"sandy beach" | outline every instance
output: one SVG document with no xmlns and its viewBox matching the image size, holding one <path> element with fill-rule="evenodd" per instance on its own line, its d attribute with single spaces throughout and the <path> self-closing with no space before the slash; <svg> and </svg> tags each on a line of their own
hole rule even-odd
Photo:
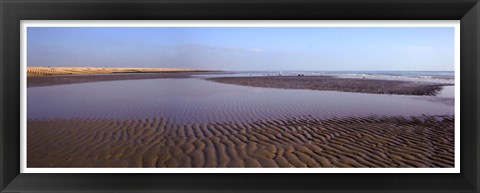
<svg viewBox="0 0 480 193">
<path fill-rule="evenodd" d="M 434 103 L 409 97 L 431 97 L 441 90 L 442 85 L 386 80 L 343 79 L 325 76 L 309 77 L 242 77 L 194 78 L 195 72 L 174 73 L 91 75 L 28 77 L 30 116 L 27 122 L 27 167 L 383 167 L 454 167 L 454 115 L 450 113 L 451 106 Z M 417 96 L 395 96 L 399 94 Z"/>
<path fill-rule="evenodd" d="M 185 72 L 173 71 L 171 72 L 149 73 L 136 74 L 138 73 L 126 73 L 104 74 L 85 74 L 62 76 L 63 75 L 55 76 L 35 76 L 29 77 L 27 83 L 27 87 L 35 87 L 56 85 L 71 84 L 85 83 L 94 82 L 111 81 L 122 80 L 136 80 L 147 79 L 170 78 L 188 78 L 195 74 L 201 73 L 203 74 L 214 73 L 216 72 L 201 71 L 203 72 Z"/>
<path fill-rule="evenodd" d="M 101 74 L 124 73 L 155 73 L 176 72 L 205 72 L 209 70 L 194 69 L 186 68 L 116 68 L 108 67 L 110 68 L 102 67 L 33 67 L 29 66 L 27 69 L 27 76 L 40 76 L 63 75 L 77 75 L 84 74 L 82 75 L 91 74 Z"/>
<path fill-rule="evenodd" d="M 62 22 L 51 25 L 32 21 L 22 27 L 22 54 L 20 68 L 20 105 L 22 154 L 21 167 L 23 172 L 95 172 L 196 173 L 200 172 L 303 173 L 386 173 L 459 173 L 459 153 L 460 123 L 465 121 L 460 115 L 460 89 L 461 75 L 458 47 L 458 22 L 451 21 L 434 24 L 403 24 L 383 25 L 349 22 L 306 22 L 265 25 L 254 22 L 207 22 L 203 21 L 142 23 L 123 25 L 83 24 L 79 25 Z M 323 169 L 318 168 L 348 168 L 339 170 Z M 213 168 L 240 168 L 234 170 Z"/>
<path fill-rule="evenodd" d="M 28 121 L 28 167 L 35 167 L 454 167 L 454 138 L 453 117 L 428 117 L 414 118 L 392 117 L 371 117 L 369 118 L 353 118 L 322 120 L 304 118 L 287 120 L 268 120 L 249 123 L 224 123 L 173 125 L 164 119 L 127 120 L 123 121 L 78 119 L 72 120 L 48 120 Z"/>
</svg>

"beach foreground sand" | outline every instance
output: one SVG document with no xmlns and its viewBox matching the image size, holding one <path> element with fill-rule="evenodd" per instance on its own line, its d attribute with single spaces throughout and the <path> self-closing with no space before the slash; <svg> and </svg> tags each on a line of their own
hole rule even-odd
<svg viewBox="0 0 480 193">
<path fill-rule="evenodd" d="M 27 143 L 28 167 L 454 167 L 454 117 L 374 117 L 321 120 L 309 117 L 294 118 L 287 120 L 266 120 L 246 123 L 232 122 L 180 125 L 171 123 L 163 118 L 118 121 L 114 120 L 87 119 L 53 120 L 28 120 Z"/>
</svg>

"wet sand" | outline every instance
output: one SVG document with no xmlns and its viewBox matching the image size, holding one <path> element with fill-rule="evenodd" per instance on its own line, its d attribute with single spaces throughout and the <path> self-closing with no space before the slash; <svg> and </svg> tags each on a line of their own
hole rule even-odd
<svg viewBox="0 0 480 193">
<path fill-rule="evenodd" d="M 29 96 L 39 100 L 35 104 L 47 104 L 36 108 L 40 112 L 35 119 L 31 115 L 27 121 L 27 167 L 34 167 L 382 167 L 454 167 L 454 116 L 448 111 L 427 111 L 435 108 L 404 99 L 413 96 L 399 96 L 377 95 L 368 96 L 368 106 L 355 106 L 359 101 L 345 107 L 333 102 L 329 94 L 336 93 L 335 98 L 341 103 L 353 94 L 365 96 L 369 94 L 337 92 L 327 93 L 318 96 L 310 93 L 313 99 L 298 97 L 297 93 L 291 93 L 294 99 L 288 97 L 285 90 L 273 89 L 251 100 L 240 98 L 245 96 L 231 91 L 246 92 L 248 97 L 259 90 L 234 85 L 288 89 L 327 90 L 372 93 L 418 95 L 436 95 L 443 85 L 387 80 L 351 79 L 322 76 L 310 77 L 233 77 L 211 78 L 207 81 L 193 78 L 198 72 L 179 72 L 173 73 L 49 76 L 28 78 L 28 87 L 121 80 L 158 79 L 154 81 L 108 82 L 102 85 L 88 84 L 30 89 Z M 418 113 L 414 115 L 356 113 L 344 116 L 344 111 L 355 112 L 351 107 L 373 108 L 385 102 L 383 97 L 398 98 L 397 102 Z M 117 106 L 134 104 L 126 109 L 103 106 L 105 101 Z M 294 102 L 295 108 L 268 102 L 273 98 L 284 104 Z M 333 109 L 323 104 L 322 108 L 317 108 L 311 100 L 335 105 Z M 141 114 L 150 108 L 158 112 L 152 116 Z M 122 118 L 106 117 L 102 115 L 120 113 Z M 100 112 L 99 116 L 82 116 L 80 108 L 90 115 Z M 80 107 L 78 103 L 65 103 L 70 100 L 83 101 L 88 98 Z M 141 100 L 127 100 L 113 96 L 119 95 Z M 59 112 L 74 114 L 64 117 L 55 115 Z M 69 92 L 81 98 L 65 97 Z M 143 94 L 129 96 L 125 91 Z M 99 91 L 100 95 L 82 95 Z M 351 96 L 352 100 L 360 100 L 359 96 Z M 333 116 L 322 117 L 322 112 Z M 279 112 L 280 116 L 273 116 L 273 112 Z M 373 96 L 383 96 L 381 101 Z M 47 118 L 41 114 L 56 116 Z M 216 119 L 217 116 L 230 119 Z M 422 98 L 434 96 L 414 96 Z M 295 102 L 299 99 L 306 103 Z M 422 116 L 418 112 L 429 114 Z"/>
<path fill-rule="evenodd" d="M 219 72 L 200 71 L 196 72 L 172 72 L 150 73 L 123 73 L 107 74 L 71 75 L 45 76 L 33 76 L 27 78 L 27 87 L 36 87 L 56 85 L 69 84 L 83 83 L 94 82 L 108 81 L 125 80 L 136 80 L 147 79 L 170 78 L 188 78 L 192 76 L 190 75 L 207 74 L 217 73 Z"/>
<path fill-rule="evenodd" d="M 452 84 L 444 84 L 424 82 L 403 81 L 395 80 L 369 79 L 347 78 L 338 78 L 330 76 L 262 76 L 260 77 L 225 77 L 207 78 L 209 80 L 221 83 L 240 85 L 247 86 L 269 88 L 294 89 L 321 90 L 366 93 L 381 94 L 419 95 L 425 95 L 434 96 L 441 90 L 443 86 L 449 86 Z"/>
<path fill-rule="evenodd" d="M 382 117 L 344 118 L 321 120 L 311 117 L 301 117 L 284 120 L 265 120 L 253 122 L 223 122 L 211 123 L 175 124 L 164 118 L 157 118 L 137 120 L 75 119 L 40 120 L 29 120 L 27 134 L 27 167 L 454 167 L 454 118 L 450 116 L 424 116 L 422 117 Z"/>
</svg>

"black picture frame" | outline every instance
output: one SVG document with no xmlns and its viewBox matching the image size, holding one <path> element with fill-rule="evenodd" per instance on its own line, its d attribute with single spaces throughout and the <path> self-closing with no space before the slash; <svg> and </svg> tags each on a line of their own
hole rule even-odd
<svg viewBox="0 0 480 193">
<path fill-rule="evenodd" d="M 1 60 L 0 71 L 0 136 L 1 140 L 0 157 L 0 192 L 7 192 L 236 192 L 480 192 L 479 169 L 480 157 L 479 144 L 480 56 L 480 4 L 478 0 L 308 0 L 183 0 L 176 1 L 168 0 L 84 0 L 0 0 L 0 56 Z M 20 25 L 20 20 L 184 20 L 196 20 L 460 20 L 461 42 L 460 56 L 461 60 L 461 97 L 460 174 L 274 174 L 45 174 L 20 173 Z"/>
</svg>

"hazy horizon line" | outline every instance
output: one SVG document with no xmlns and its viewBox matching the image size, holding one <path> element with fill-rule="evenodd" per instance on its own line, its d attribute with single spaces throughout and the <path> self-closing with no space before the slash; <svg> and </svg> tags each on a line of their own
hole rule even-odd
<svg viewBox="0 0 480 193">
<path fill-rule="evenodd" d="M 27 68 L 30 67 L 35 67 L 56 68 L 136 68 L 140 69 L 145 68 L 145 69 L 150 68 L 165 68 L 188 69 L 205 70 L 220 71 L 224 71 L 229 72 L 227 71 L 240 72 L 257 72 L 288 71 L 307 71 L 328 72 L 336 72 L 334 71 L 341 72 L 373 72 L 371 71 L 380 72 L 413 72 L 411 71 L 418 72 L 456 72 L 453 70 L 306 70 L 298 69 L 300 70 L 288 69 L 282 70 L 278 69 L 264 70 L 233 70 L 215 69 L 211 69 L 189 68 L 167 67 L 114 67 L 92 66 L 70 66 L 72 67 L 66 66 L 28 66 L 27 64 Z"/>
</svg>

